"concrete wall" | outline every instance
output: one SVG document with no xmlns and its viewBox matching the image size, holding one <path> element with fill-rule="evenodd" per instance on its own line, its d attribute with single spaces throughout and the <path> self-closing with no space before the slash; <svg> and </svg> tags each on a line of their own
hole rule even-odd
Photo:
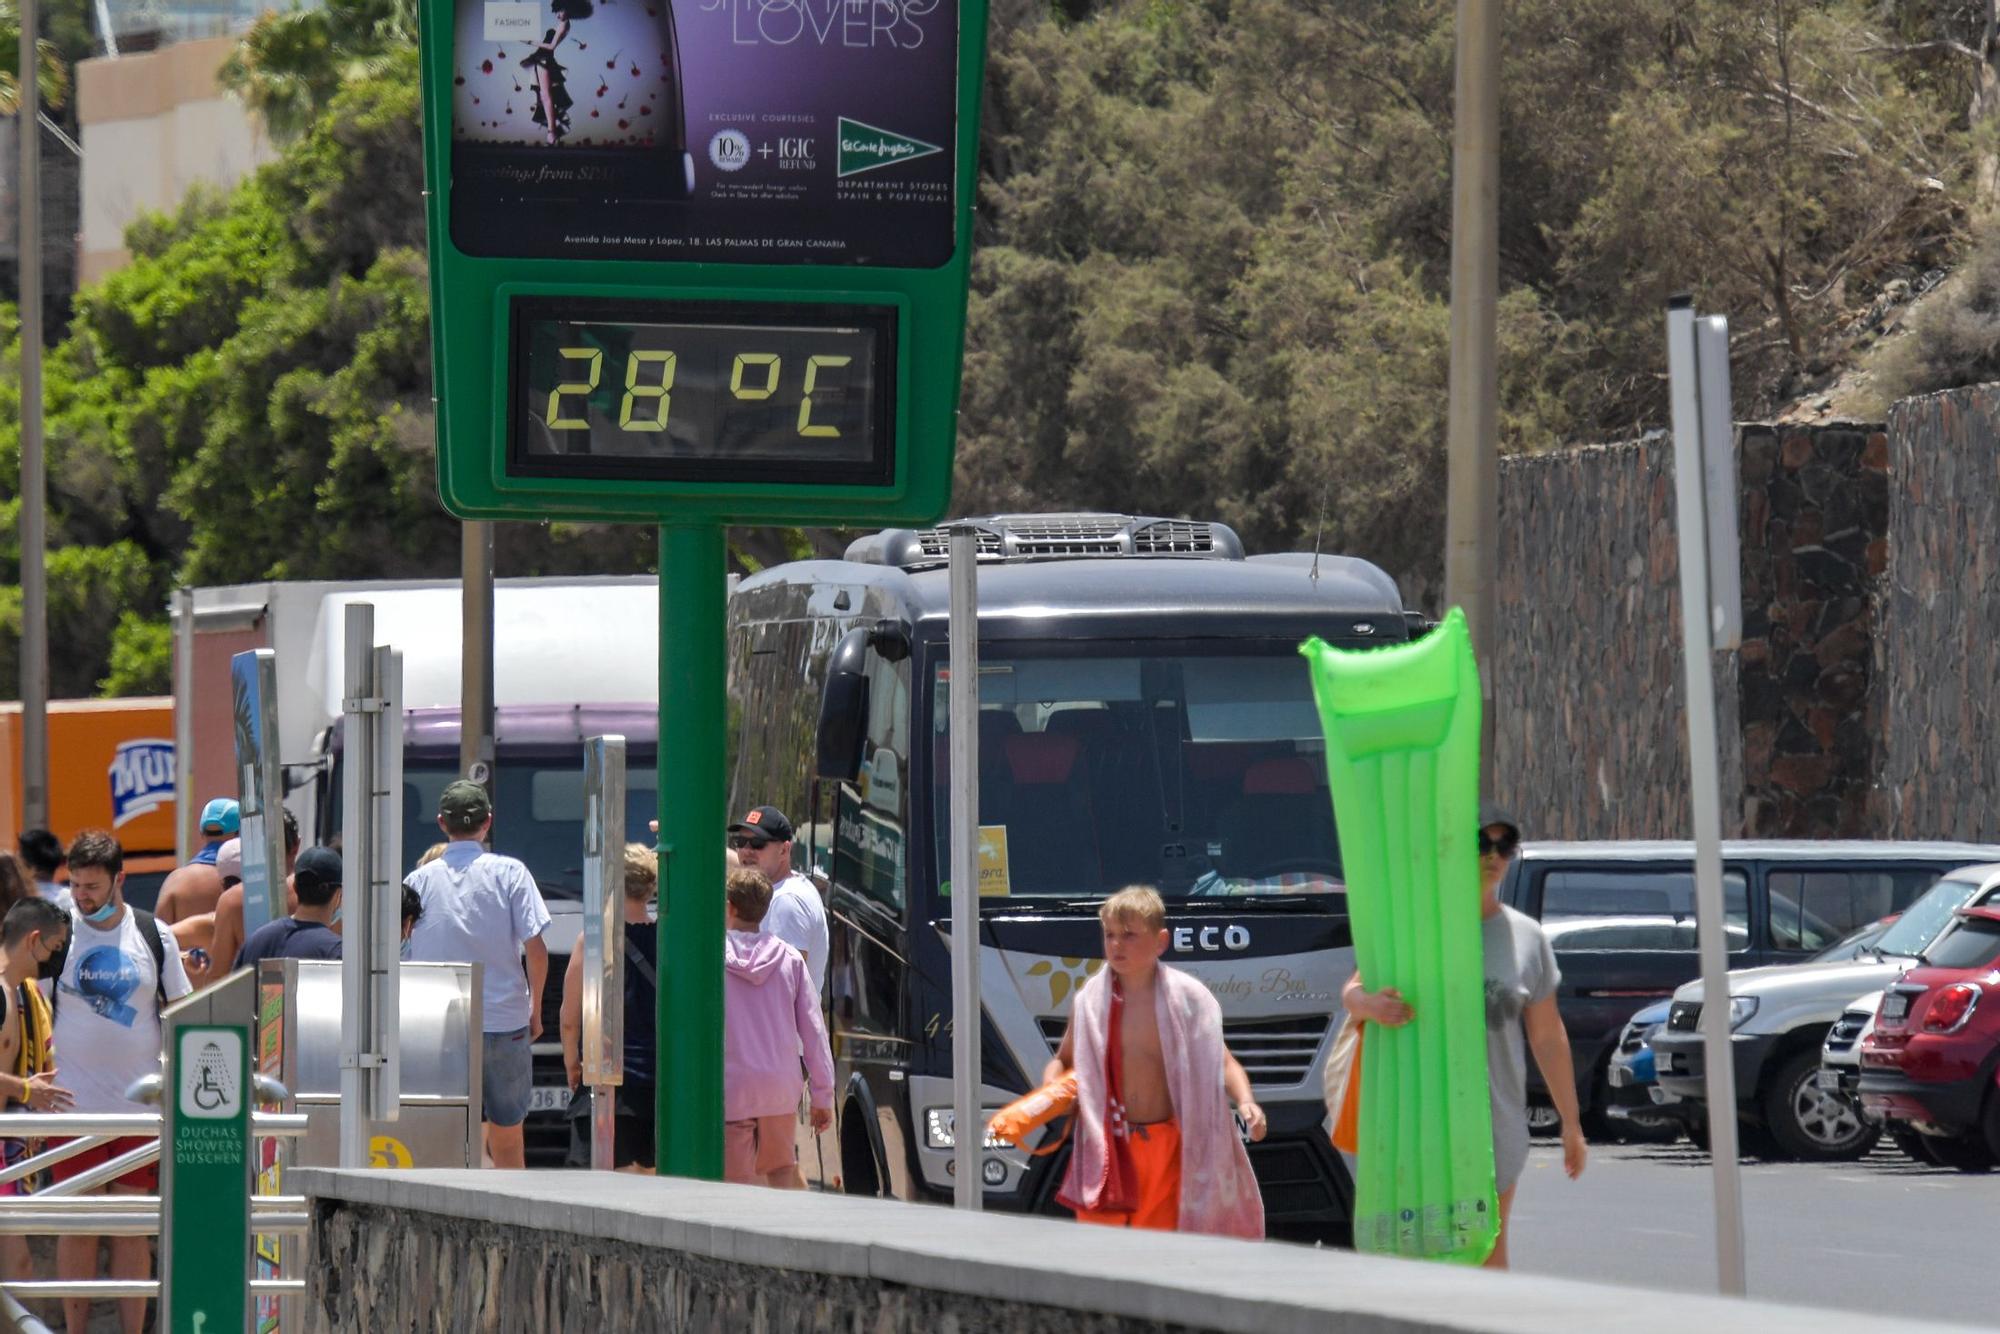
<svg viewBox="0 0 2000 1334">
<path fill-rule="evenodd" d="M 1888 830 L 1900 836 L 1995 840 L 2000 833 L 2000 606 L 2000 386 L 1985 385 L 1906 400 L 1890 411 L 1890 535 L 1878 659 L 1883 683 L 1885 756 L 1879 798 Z"/>
<path fill-rule="evenodd" d="M 1086 1227 L 1065 1219 L 965 1213 L 932 1206 L 614 1174 L 470 1171 L 348 1172 L 296 1170 L 286 1180 L 311 1202 L 303 1325 L 315 1334 L 367 1329 L 541 1334 L 555 1330 L 741 1331 L 745 1334 L 930 1331 L 1092 1334 L 1216 1330 L 1247 1334 L 1536 1334 L 1616 1328 L 1622 1334 L 1879 1334 L 1880 1317 L 1417 1264 L 1288 1245 Z"/>
<path fill-rule="evenodd" d="M 276 154 L 253 116 L 218 86 L 215 74 L 234 48 L 235 38 L 219 37 L 170 45 L 152 52 L 87 60 L 77 66 L 78 111 L 84 155 L 81 208 L 80 280 L 90 283 L 130 261 L 124 246 L 124 230 L 143 212 L 175 209 L 193 185 L 204 182 L 226 189 Z"/>
<path fill-rule="evenodd" d="M 1690 832 L 1672 448 L 1664 434 L 1639 441 L 1507 459 L 1502 465 L 1499 659 L 1496 680 L 1496 783 L 1534 838 L 1686 837 Z M 1871 791 L 1880 767 L 1872 587 L 1885 559 L 1887 443 L 1878 427 L 1837 424 L 1810 428 L 1741 427 L 1737 437 L 1744 630 L 1742 652 L 1717 654 L 1715 665 L 1725 836 L 1828 837 L 1868 833 Z"/>
</svg>

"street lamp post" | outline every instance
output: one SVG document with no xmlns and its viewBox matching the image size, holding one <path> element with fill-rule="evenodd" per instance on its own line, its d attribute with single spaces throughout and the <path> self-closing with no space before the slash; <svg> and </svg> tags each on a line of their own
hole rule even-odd
<svg viewBox="0 0 2000 1334">
<path fill-rule="evenodd" d="M 1453 163 L 1445 604 L 1464 609 L 1482 679 L 1481 790 L 1492 792 L 1493 759 L 1498 477 L 1496 372 L 1499 0 L 1458 0 Z"/>
<path fill-rule="evenodd" d="M 38 49 L 36 0 L 19 0 L 18 192 L 19 196 L 18 254 L 20 331 L 20 545 L 21 615 L 19 682 L 23 714 L 22 762 L 23 828 L 48 827 L 48 681 L 45 476 L 42 389 L 42 264 L 40 216 Z"/>
</svg>

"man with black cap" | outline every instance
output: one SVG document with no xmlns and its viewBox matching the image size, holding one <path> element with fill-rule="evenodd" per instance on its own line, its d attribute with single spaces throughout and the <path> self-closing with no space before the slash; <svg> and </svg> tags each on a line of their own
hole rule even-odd
<svg viewBox="0 0 2000 1334">
<path fill-rule="evenodd" d="M 421 913 L 409 939 L 408 960 L 483 964 L 483 1109 L 487 1155 L 495 1168 L 525 1167 L 523 1128 L 532 1094 L 532 1043 L 542 1032 L 541 1004 L 550 959 L 542 934 L 552 920 L 530 872 L 519 860 L 487 851 L 484 846 L 494 816 L 489 796 L 481 785 L 462 779 L 447 785 L 439 800 L 438 823 L 450 842 L 438 858 L 417 868 L 404 882 L 421 896 Z"/>
<path fill-rule="evenodd" d="M 290 884 L 296 903 L 291 915 L 267 923 L 251 934 L 235 957 L 231 970 L 252 967 L 264 959 L 283 958 L 332 960 L 341 958 L 342 939 L 332 928 L 342 895 L 343 869 L 339 854 L 327 847 L 314 847 L 299 854 Z"/>
<path fill-rule="evenodd" d="M 1587 1161 L 1587 1145 L 1582 1132 L 1570 1044 L 1554 995 L 1561 975 L 1542 924 L 1499 901 L 1498 892 L 1520 843 L 1520 829 L 1512 816 L 1493 803 L 1481 803 L 1478 840 L 1487 1043 L 1500 1230 L 1488 1267 L 1507 1268 L 1511 1204 L 1529 1155 L 1526 1082 L 1526 1049 L 1530 1048 L 1561 1120 L 1564 1169 L 1572 1179 L 1580 1175 Z M 1395 988 L 1367 992 L 1358 971 L 1343 990 L 1344 1007 L 1359 1020 L 1398 1028 L 1415 1014 Z"/>
<path fill-rule="evenodd" d="M 792 869 L 793 825 L 779 809 L 767 805 L 754 808 L 742 820 L 728 826 L 728 844 L 743 866 L 758 870 L 772 884 L 772 898 L 760 929 L 794 947 L 804 956 L 816 993 L 823 996 L 830 937 L 823 901 L 815 882 Z"/>
</svg>

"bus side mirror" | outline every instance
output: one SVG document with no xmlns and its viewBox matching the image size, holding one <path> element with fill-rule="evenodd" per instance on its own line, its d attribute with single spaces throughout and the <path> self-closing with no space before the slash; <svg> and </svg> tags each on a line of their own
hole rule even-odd
<svg viewBox="0 0 2000 1334">
<path fill-rule="evenodd" d="M 858 627 L 845 633 L 829 657 L 816 734 L 816 777 L 850 783 L 858 778 L 868 714 L 868 686 L 865 669 L 871 631 Z"/>
</svg>

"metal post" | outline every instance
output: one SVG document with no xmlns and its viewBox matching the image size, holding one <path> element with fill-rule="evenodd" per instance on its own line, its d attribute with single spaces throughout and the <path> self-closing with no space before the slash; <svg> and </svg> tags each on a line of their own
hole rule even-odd
<svg viewBox="0 0 2000 1334">
<path fill-rule="evenodd" d="M 196 816 L 193 801 L 193 725 L 194 594 L 190 589 L 177 589 L 174 594 L 175 624 L 174 714 L 175 720 L 175 779 L 176 801 L 175 836 L 176 862 L 184 865 L 194 853 L 191 844 L 191 822 Z"/>
<path fill-rule="evenodd" d="M 345 609 L 344 731 L 343 860 L 345 912 L 365 924 L 375 872 L 372 862 L 376 849 L 374 792 L 376 731 L 371 709 L 377 706 L 372 604 L 355 602 Z M 369 1063 L 369 966 L 364 929 L 343 949 L 340 1134 L 339 1166 L 352 1169 L 370 1165 L 372 1083 Z"/>
<path fill-rule="evenodd" d="M 493 525 L 489 522 L 467 521 L 462 524 L 462 659 L 460 773 L 487 788 L 490 797 L 494 791 L 494 640 Z"/>
<path fill-rule="evenodd" d="M 979 696 L 976 529 L 968 524 L 951 528 L 949 571 L 949 718 L 951 890 L 952 1032 L 954 1107 L 954 1206 L 980 1212 L 984 1200 L 980 1166 L 984 1140 L 978 928 L 979 914 L 978 716 Z"/>
<path fill-rule="evenodd" d="M 43 425 L 43 331 L 39 153 L 38 28 L 36 0 L 19 0 L 19 111 L 18 115 L 20 383 L 20 509 L 18 525 L 22 601 L 19 668 L 22 709 L 22 816 L 24 829 L 49 827 L 47 710 L 49 687 L 46 566 L 46 473 Z"/>
<path fill-rule="evenodd" d="M 346 909 L 357 929 L 350 934 L 366 941 L 365 967 L 368 983 L 366 1040 L 371 1059 L 369 1115 L 377 1122 L 395 1122 L 400 1114 L 400 1000 L 403 801 L 403 722 L 402 655 L 388 646 L 376 646 L 374 651 L 374 693 L 380 704 L 371 720 L 375 729 L 371 873 L 368 895 Z"/>
<path fill-rule="evenodd" d="M 1464 609 L 1482 681 L 1481 789 L 1492 791 L 1496 606 L 1494 589 L 1498 550 L 1498 424 L 1496 355 L 1499 26 L 1499 0 L 1458 0 L 1455 110 L 1454 114 L 1445 602 Z"/>
<path fill-rule="evenodd" d="M 622 1078 L 624 1036 L 623 981 L 625 964 L 624 871 L 626 784 L 626 738 L 616 734 L 588 738 L 584 758 L 585 813 L 583 858 L 584 958 L 580 1053 L 582 1082 L 591 1090 L 591 1168 L 610 1171 L 615 1165 L 615 1104 Z"/>
<path fill-rule="evenodd" d="M 1687 725 L 1691 780 L 1691 812 L 1694 829 L 1698 944 L 1703 990 L 1701 1018 L 1715 1199 L 1719 1291 L 1740 1296 L 1746 1292 L 1735 1082 L 1731 1046 L 1726 929 L 1720 848 L 1720 777 L 1711 644 L 1711 594 L 1705 470 L 1692 302 L 1679 296 L 1668 305 L 1667 326 L 1685 660 Z"/>
<path fill-rule="evenodd" d="M 658 779 L 662 868 L 658 937 L 658 1015 L 657 1141 L 660 1174 L 720 1180 L 722 1164 L 722 1006 L 724 913 L 723 848 L 726 817 L 725 542 L 722 528 L 708 524 L 668 524 L 660 528 L 660 701 Z"/>
</svg>

